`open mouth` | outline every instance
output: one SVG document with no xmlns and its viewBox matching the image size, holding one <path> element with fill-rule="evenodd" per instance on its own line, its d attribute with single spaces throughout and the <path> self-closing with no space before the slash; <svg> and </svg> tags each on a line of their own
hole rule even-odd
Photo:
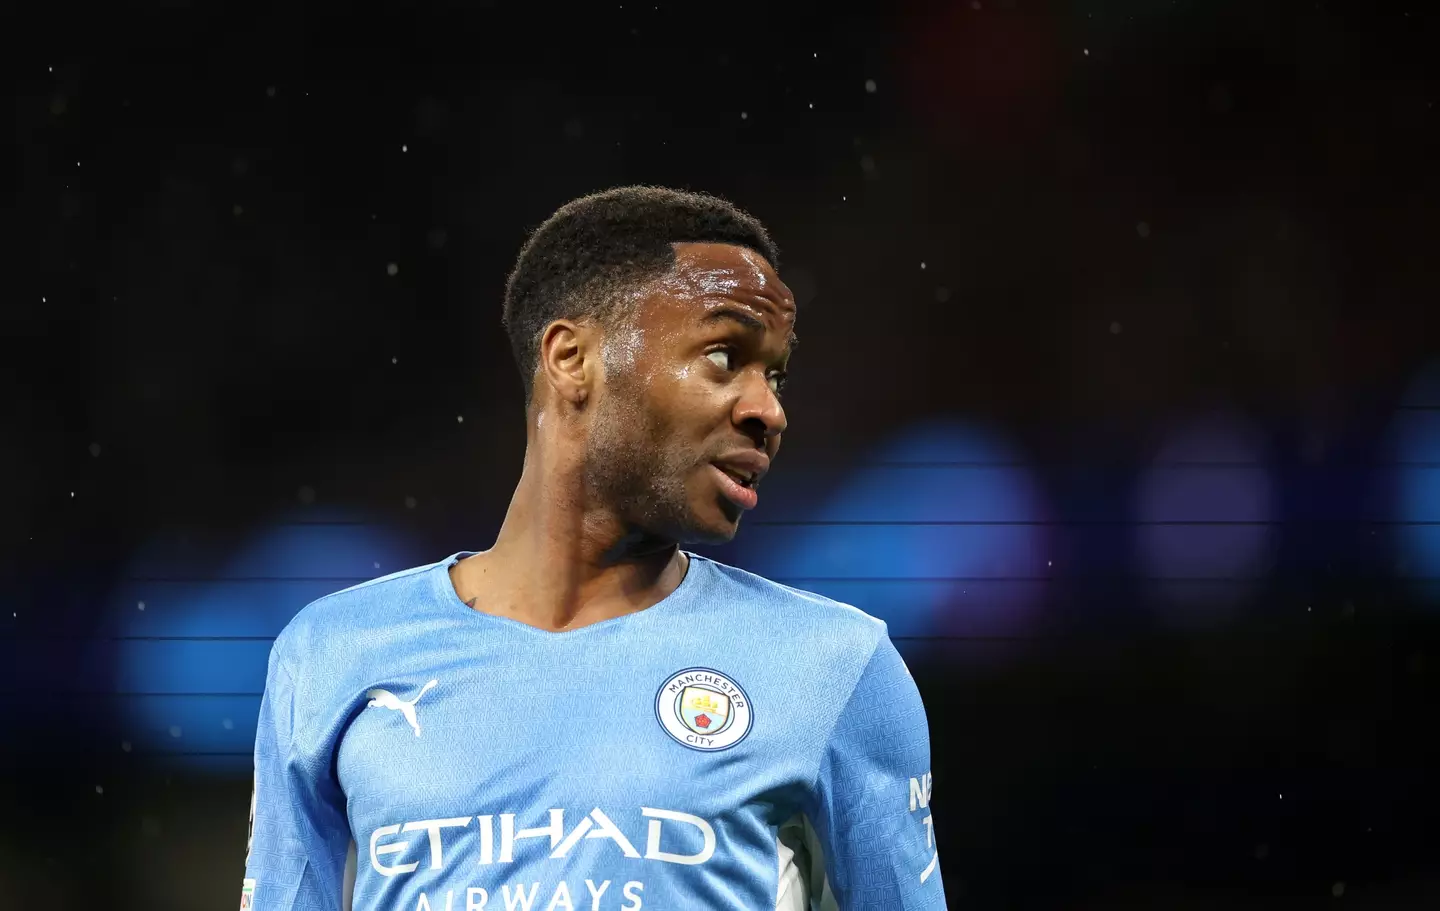
<svg viewBox="0 0 1440 911">
<path fill-rule="evenodd" d="M 716 465 L 716 467 L 723 473 L 742 487 L 747 488 L 751 488 L 754 483 L 754 475 L 733 468 Z"/>
<path fill-rule="evenodd" d="M 757 474 L 748 472 L 743 469 L 730 466 L 723 467 L 712 463 L 721 491 L 728 500 L 743 510 L 752 510 L 758 505 L 758 494 L 755 489 Z"/>
</svg>

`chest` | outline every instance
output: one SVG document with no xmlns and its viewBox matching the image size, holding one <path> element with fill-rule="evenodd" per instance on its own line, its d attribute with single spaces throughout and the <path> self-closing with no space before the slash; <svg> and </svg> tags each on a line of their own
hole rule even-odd
<svg viewBox="0 0 1440 911">
<path fill-rule="evenodd" d="M 338 744 L 338 770 L 357 840 L 392 826 L 417 830 L 447 820 L 482 856 L 510 854 L 528 838 L 558 851 L 569 839 L 608 838 L 620 852 L 700 852 L 725 830 L 763 829 L 790 814 L 794 796 L 813 770 L 785 735 L 787 718 L 771 706 L 790 702 L 731 654 L 657 646 L 644 650 L 449 647 L 438 644 L 392 679 L 373 674 L 358 687 L 360 701 Z"/>
</svg>

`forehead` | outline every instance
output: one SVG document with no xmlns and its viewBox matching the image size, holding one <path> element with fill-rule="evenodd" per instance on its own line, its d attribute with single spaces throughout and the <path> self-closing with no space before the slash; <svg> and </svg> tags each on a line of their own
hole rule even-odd
<svg viewBox="0 0 1440 911">
<path fill-rule="evenodd" d="M 683 243 L 675 245 L 676 263 L 672 271 L 650 287 L 645 297 L 647 315 L 667 322 L 700 321 L 713 309 L 738 304 L 776 330 L 786 330 L 793 326 L 796 313 L 794 295 L 763 256 L 745 247 L 716 243 Z"/>
</svg>

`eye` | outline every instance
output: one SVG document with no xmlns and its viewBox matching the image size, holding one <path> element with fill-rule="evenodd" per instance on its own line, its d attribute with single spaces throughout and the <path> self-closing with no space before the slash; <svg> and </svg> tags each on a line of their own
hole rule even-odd
<svg viewBox="0 0 1440 911">
<path fill-rule="evenodd" d="M 783 391 L 788 381 L 788 375 L 784 372 L 771 373 L 767 378 L 771 391 L 778 397 Z"/>
<path fill-rule="evenodd" d="M 722 369 L 728 371 L 733 370 L 733 362 L 735 355 L 734 350 L 726 347 L 710 352 L 705 356 Z"/>
</svg>

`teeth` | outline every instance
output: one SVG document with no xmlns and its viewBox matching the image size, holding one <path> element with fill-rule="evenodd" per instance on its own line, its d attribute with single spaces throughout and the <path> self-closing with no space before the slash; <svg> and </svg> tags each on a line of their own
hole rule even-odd
<svg viewBox="0 0 1440 911">
<path fill-rule="evenodd" d="M 720 469 L 742 486 L 748 486 L 751 482 L 751 478 L 748 476 L 729 468 Z"/>
</svg>

